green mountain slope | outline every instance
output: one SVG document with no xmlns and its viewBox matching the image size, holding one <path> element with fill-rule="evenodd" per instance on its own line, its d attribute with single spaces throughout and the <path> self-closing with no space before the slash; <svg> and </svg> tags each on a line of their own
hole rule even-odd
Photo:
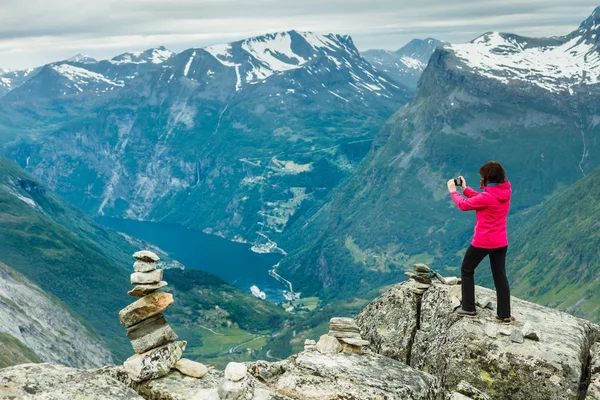
<svg viewBox="0 0 600 400">
<path fill-rule="evenodd" d="M 117 362 L 131 355 L 133 351 L 119 322 L 118 311 L 135 300 L 126 294 L 130 290 L 129 275 L 133 260 L 130 255 L 143 243 L 131 238 L 127 239 L 113 231 L 97 224 L 86 215 L 46 189 L 11 161 L 0 158 L 0 261 L 11 266 L 45 291 L 57 297 L 93 332 L 97 332 L 112 352 Z M 166 313 L 177 333 L 184 339 L 190 341 L 191 354 L 198 349 L 196 357 L 219 357 L 228 354 L 227 349 L 254 338 L 259 331 L 266 335 L 277 331 L 288 317 L 280 308 L 246 294 L 212 275 L 201 271 L 183 271 L 175 269 L 166 271 L 165 276 L 170 285 L 167 289 L 175 292 L 176 302 Z M 228 336 L 228 341 L 214 340 L 204 347 L 199 324 L 211 329 L 224 327 L 231 329 L 221 335 Z"/>
<path fill-rule="evenodd" d="M 17 339 L 10 335 L 5 333 L 0 333 L 0 369 L 10 366 L 25 363 L 39 363 L 43 361 L 30 349 Z"/>
<path fill-rule="evenodd" d="M 429 263 L 435 268 L 453 275 L 472 236 L 475 215 L 460 213 L 449 199 L 446 180 L 463 174 L 470 186 L 479 187 L 479 166 L 490 160 L 500 161 L 505 167 L 514 189 L 512 204 L 513 215 L 534 207 L 577 181 L 600 164 L 600 114 L 597 109 L 600 93 L 598 84 L 568 83 L 570 89 L 548 89 L 534 80 L 504 80 L 501 69 L 497 76 L 472 67 L 459 55 L 463 46 L 438 48 L 432 57 L 422 77 L 414 100 L 395 114 L 386 124 L 368 155 L 351 178 L 337 188 L 326 205 L 312 210 L 296 221 L 280 244 L 291 255 L 282 261 L 279 273 L 304 292 L 326 292 L 334 296 L 345 296 L 379 285 L 404 279 L 404 268 L 417 260 Z M 527 46 L 548 45 L 551 40 L 532 40 L 511 35 L 486 34 L 465 46 L 472 50 L 515 57 Z M 552 39 L 555 44 L 577 39 L 594 47 L 589 51 L 599 52 L 592 39 L 597 25 L 588 21 L 580 29 L 565 37 Z M 502 44 L 489 50 L 498 40 L 502 39 Z M 514 52 L 502 51 L 511 46 L 515 46 Z"/>
<path fill-rule="evenodd" d="M 77 315 L 98 333 L 117 357 L 122 359 L 130 350 L 118 321 L 117 312 L 130 302 L 127 296 L 129 273 L 123 266 L 129 249 L 126 241 L 114 233 L 97 225 L 87 216 L 48 191 L 13 163 L 5 159 L 0 159 L 0 261 L 9 265 L 47 292 L 53 294 L 70 307 Z"/>
</svg>

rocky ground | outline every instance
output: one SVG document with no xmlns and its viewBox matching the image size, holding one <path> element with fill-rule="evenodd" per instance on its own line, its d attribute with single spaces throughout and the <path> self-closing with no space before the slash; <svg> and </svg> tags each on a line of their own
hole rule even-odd
<svg viewBox="0 0 600 400">
<path fill-rule="evenodd" d="M 529 400 L 568 399 L 600 399 L 600 327 L 576 317 L 514 298 L 512 302 L 514 321 L 510 326 L 495 322 L 495 294 L 491 291 L 477 286 L 478 318 L 461 319 L 453 312 L 460 299 L 460 286 L 434 283 L 427 286 L 411 280 L 393 287 L 366 307 L 356 318 L 362 340 L 368 341 L 371 345 L 355 348 L 342 345 L 346 336 L 356 336 L 354 321 L 336 318 L 332 320 L 330 335 L 324 335 L 317 343 L 309 340 L 304 351 L 280 362 L 229 363 L 225 371 L 209 370 L 201 380 L 186 376 L 174 370 L 160 379 L 133 382 L 121 366 L 84 371 L 48 364 L 27 364 L 0 370 L 0 399 L 72 399 L 78 389 L 88 398 L 176 400 L 199 399 L 213 400 L 226 399 L 321 399 L 326 400 L 415 399 L 456 400 L 473 399 L 525 399 Z M 66 385 L 71 380 L 78 382 L 73 386 Z"/>
</svg>

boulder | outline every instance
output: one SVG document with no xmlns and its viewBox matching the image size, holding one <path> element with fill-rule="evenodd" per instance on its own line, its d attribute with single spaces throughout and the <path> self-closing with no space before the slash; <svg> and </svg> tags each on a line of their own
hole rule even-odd
<svg viewBox="0 0 600 400">
<path fill-rule="evenodd" d="M 142 354 L 137 354 L 131 357 L 124 362 L 124 367 L 125 371 L 131 380 L 137 382 L 159 378 L 168 374 L 181 357 L 186 345 L 185 341 L 171 343 L 151 350 Z"/>
<path fill-rule="evenodd" d="M 321 353 L 326 354 L 333 354 L 338 353 L 342 351 L 342 347 L 339 341 L 334 337 L 327 335 L 322 335 L 316 345 L 316 350 Z"/>
<path fill-rule="evenodd" d="M 457 316 L 452 305 L 451 298 L 457 295 L 452 290 L 458 286 L 433 285 L 417 303 L 408 288 L 410 284 L 404 283 L 393 287 L 366 307 L 356 319 L 364 338 L 371 342 L 371 347 L 378 353 L 407 361 L 412 367 L 433 373 L 443 382 L 446 393 L 457 392 L 458 384 L 463 381 L 494 399 L 526 399 L 530 400 L 575 399 L 580 397 L 580 382 L 587 380 L 582 374 L 593 339 L 600 331 L 598 326 L 567 314 L 514 298 L 511 299 L 513 314 L 516 320 L 507 332 L 510 336 L 515 328 L 521 330 L 526 321 L 535 332 L 542 332 L 541 341 L 526 340 L 522 343 L 514 343 L 510 337 L 502 334 L 503 327 L 495 321 L 495 310 L 479 309 L 477 319 L 464 319 Z M 494 291 L 476 286 L 476 298 L 494 297 Z M 500 335 L 490 334 L 495 326 Z"/>
<path fill-rule="evenodd" d="M 590 374 L 591 376 L 586 398 L 586 400 L 600 400 L 600 343 L 596 342 L 594 345 L 590 353 L 591 360 L 590 361 Z"/>
<path fill-rule="evenodd" d="M 150 272 L 135 272 L 131 274 L 130 278 L 131 284 L 136 285 L 141 285 L 158 284 L 162 279 L 164 270 L 155 270 Z"/>
<path fill-rule="evenodd" d="M 150 262 L 156 262 L 160 261 L 160 258 L 153 252 L 145 250 L 141 251 L 139 251 L 133 254 L 133 256 L 136 260 Z"/>
<path fill-rule="evenodd" d="M 163 314 L 159 314 L 134 325 L 128 329 L 127 334 L 136 353 L 140 354 L 152 349 L 176 340 L 178 337 L 169 325 Z"/>
<path fill-rule="evenodd" d="M 173 298 L 172 294 L 160 292 L 154 292 L 132 303 L 119 312 L 120 322 L 124 327 L 128 328 L 144 320 L 163 312 L 169 305 L 173 303 Z"/>
<path fill-rule="evenodd" d="M 208 368 L 202 364 L 188 359 L 182 358 L 173 367 L 184 375 L 199 379 L 204 377 L 208 372 Z"/>
<path fill-rule="evenodd" d="M 128 292 L 128 295 L 135 297 L 143 297 L 160 289 L 168 285 L 166 281 L 161 281 L 154 284 L 150 284 L 138 285 Z"/>
<path fill-rule="evenodd" d="M 157 269 L 156 267 L 156 263 L 152 262 L 140 261 L 139 260 L 134 263 L 133 267 L 135 272 L 139 272 L 144 273 L 153 271 Z"/>
<path fill-rule="evenodd" d="M 230 362 L 225 369 L 225 379 L 230 381 L 237 382 L 242 380 L 246 377 L 247 373 L 247 368 L 245 364 L 233 362 Z"/>
<path fill-rule="evenodd" d="M 33 399 L 64 400 L 84 399 L 105 400 L 144 400 L 138 393 L 110 376 L 99 375 L 89 371 L 76 369 L 54 364 L 22 364 L 0 370 L 0 399 L 28 400 Z"/>
<path fill-rule="evenodd" d="M 358 399 L 362 400 L 401 399 L 423 400 L 438 399 L 439 384 L 436 378 L 424 372 L 416 370 L 401 362 L 375 354 L 356 355 L 338 354 L 322 354 L 318 352 L 303 352 L 278 363 L 259 361 L 248 365 L 249 373 L 255 376 L 259 381 L 264 382 L 273 390 L 295 399 Z"/>
</svg>

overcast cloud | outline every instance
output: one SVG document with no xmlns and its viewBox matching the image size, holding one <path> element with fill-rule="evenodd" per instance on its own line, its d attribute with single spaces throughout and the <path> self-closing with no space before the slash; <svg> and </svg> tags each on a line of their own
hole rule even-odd
<svg viewBox="0 0 600 400">
<path fill-rule="evenodd" d="M 295 30 L 351 34 L 359 50 L 375 48 L 397 49 L 413 38 L 434 37 L 455 43 L 468 41 L 487 31 L 503 31 L 529 36 L 559 36 L 574 30 L 600 3 L 588 0 L 306 0 L 93 0 L 0 0 L 0 68 L 26 68 L 60 60 L 82 53 L 99 59 L 112 57 L 123 52 L 141 50 L 162 45 L 177 52 L 190 48 L 228 42 L 269 32 Z"/>
</svg>

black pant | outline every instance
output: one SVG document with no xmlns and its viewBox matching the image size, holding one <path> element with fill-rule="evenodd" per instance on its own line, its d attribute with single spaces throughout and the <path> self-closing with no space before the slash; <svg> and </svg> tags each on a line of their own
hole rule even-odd
<svg viewBox="0 0 600 400">
<path fill-rule="evenodd" d="M 464 257 L 461 269 L 462 287 L 462 308 L 467 311 L 476 311 L 475 304 L 475 289 L 474 274 L 475 270 L 485 256 L 489 255 L 491 266 L 497 297 L 497 315 L 502 318 L 507 318 L 511 316 L 510 305 L 510 290 L 508 280 L 506 276 L 505 265 L 507 250 L 507 246 L 494 249 L 490 249 L 478 248 L 471 245 L 468 249 Z"/>
</svg>

